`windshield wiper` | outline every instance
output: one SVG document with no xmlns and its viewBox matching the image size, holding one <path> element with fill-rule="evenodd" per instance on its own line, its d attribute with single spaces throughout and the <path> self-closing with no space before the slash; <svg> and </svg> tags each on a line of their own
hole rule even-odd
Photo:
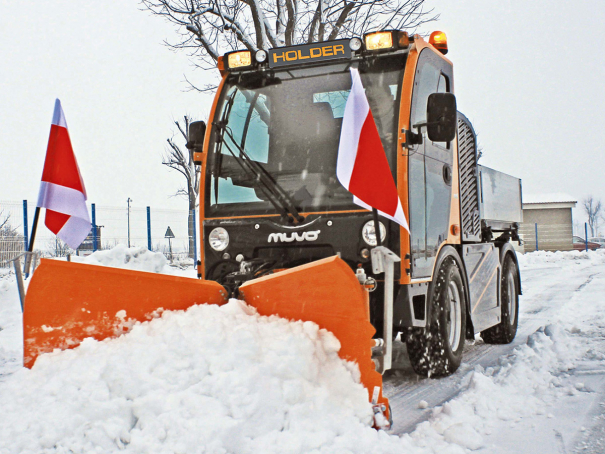
<svg viewBox="0 0 605 454">
<path fill-rule="evenodd" d="M 223 143 L 229 152 L 240 166 L 248 175 L 253 176 L 258 185 L 257 186 L 280 213 L 286 218 L 291 219 L 296 223 L 304 221 L 304 217 L 300 215 L 288 193 L 282 188 L 268 171 L 259 163 L 251 158 L 236 141 L 229 129 L 225 126 L 221 135 L 227 134 L 239 152 L 238 156 L 223 139 Z"/>
<path fill-rule="evenodd" d="M 257 184 L 256 186 L 261 190 L 267 199 L 283 217 L 298 223 L 303 221 L 305 217 L 301 216 L 289 194 L 282 188 L 268 171 L 259 163 L 250 158 L 248 154 L 244 151 L 243 145 L 238 144 L 231 131 L 227 126 L 227 121 L 233 105 L 235 96 L 238 90 L 236 88 L 229 98 L 221 119 L 219 122 L 213 124 L 219 129 L 217 132 L 217 145 L 213 171 L 215 178 L 214 183 L 215 203 L 218 203 L 218 180 L 222 163 L 222 147 L 224 145 L 235 160 L 246 174 L 253 177 Z M 258 98 L 258 94 L 254 97 L 254 101 L 251 105 L 249 114 L 246 120 L 245 131 L 247 131 L 248 126 L 251 116 L 251 112 Z M 225 140 L 225 133 L 239 152 L 238 156 Z M 244 141 L 247 134 L 244 133 Z"/>
</svg>

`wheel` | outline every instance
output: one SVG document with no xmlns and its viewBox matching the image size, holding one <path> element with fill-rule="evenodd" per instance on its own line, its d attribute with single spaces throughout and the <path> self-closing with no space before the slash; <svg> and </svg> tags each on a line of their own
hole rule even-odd
<svg viewBox="0 0 605 454">
<path fill-rule="evenodd" d="M 455 260 L 451 257 L 447 257 L 443 262 L 435 280 L 430 303 L 432 307 L 432 313 L 426 329 L 415 328 L 405 337 L 410 361 L 416 373 L 430 377 L 436 377 L 449 375 L 456 371 L 460 364 L 465 341 L 466 325 L 466 296 L 460 270 Z"/>
<path fill-rule="evenodd" d="M 493 344 L 507 344 L 513 341 L 517 332 L 518 318 L 518 308 L 519 304 L 518 297 L 518 280 L 517 267 L 512 257 L 508 253 L 505 257 L 502 268 L 501 289 L 501 322 L 497 325 L 481 332 L 481 336 L 486 343 Z"/>
</svg>

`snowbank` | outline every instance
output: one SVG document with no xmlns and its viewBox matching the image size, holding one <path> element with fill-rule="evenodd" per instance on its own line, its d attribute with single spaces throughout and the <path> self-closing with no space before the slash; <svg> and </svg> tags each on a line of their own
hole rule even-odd
<svg viewBox="0 0 605 454">
<path fill-rule="evenodd" d="M 530 335 L 526 344 L 518 347 L 510 357 L 502 357 L 499 366 L 487 369 L 477 366 L 471 375 L 468 389 L 457 398 L 433 410 L 433 415 L 430 421 L 421 423 L 414 432 L 412 436 L 417 439 L 428 439 L 441 437 L 448 442 L 471 450 L 475 450 L 486 447 L 485 437 L 490 435 L 504 423 L 513 428 L 524 419 L 539 416 L 545 418 L 550 417 L 548 407 L 553 404 L 561 397 L 577 391 L 570 385 L 565 385 L 560 375 L 574 367 L 574 361 L 581 353 L 577 343 L 572 341 L 562 328 L 556 325 L 549 325 Z"/>
<path fill-rule="evenodd" d="M 313 323 L 291 322 L 275 317 L 261 317 L 236 299 L 223 306 L 205 305 L 192 307 L 187 312 L 165 312 L 161 318 L 135 326 L 131 332 L 117 339 L 98 342 L 88 338 L 78 349 L 42 355 L 31 370 L 22 369 L 5 380 L 0 388 L 0 453 L 66 452 L 81 453 L 122 451 L 136 453 L 183 452 L 282 453 L 335 452 L 345 448 L 351 452 L 371 452 L 376 441 L 383 440 L 383 448 L 401 447 L 400 440 L 371 429 L 372 414 L 365 389 L 353 379 L 357 368 L 340 360 L 337 353 L 340 346 L 336 338 Z"/>
<path fill-rule="evenodd" d="M 83 263 L 120 268 L 158 273 L 169 274 L 174 274 L 169 265 L 167 260 L 162 253 L 149 251 L 146 247 L 128 247 L 120 244 L 111 249 L 98 251 L 82 259 L 76 257 L 73 259 Z"/>
<path fill-rule="evenodd" d="M 594 265 L 600 265 L 605 264 L 605 249 L 598 249 L 594 251 L 588 250 L 590 251 L 557 251 L 553 252 L 549 251 L 537 251 L 525 254 L 518 254 L 517 257 L 521 268 L 539 265 L 552 265 L 559 266 L 561 262 L 576 261 L 581 261 L 587 264 Z"/>
<path fill-rule="evenodd" d="M 467 384 L 455 398 L 430 410 L 431 416 L 411 433 L 398 437 L 370 428 L 372 417 L 366 391 L 356 380 L 356 367 L 338 358 L 339 341 L 312 323 L 291 322 L 275 317 L 261 317 L 243 303 L 233 299 L 225 306 L 200 305 L 183 312 L 163 312 L 162 317 L 136 326 L 121 338 L 99 342 L 88 338 L 79 348 L 40 356 L 32 370 L 1 365 L 14 352 L 2 349 L 17 331 L 0 330 L 0 454 L 118 452 L 141 453 L 398 453 L 539 452 L 546 439 L 528 441 L 536 424 L 542 427 L 554 420 L 558 410 L 591 390 L 572 374 L 580 366 L 594 370 L 605 368 L 605 347 L 601 338 L 605 325 L 605 251 L 574 252 L 539 252 L 518 256 L 522 270 L 548 270 L 543 280 L 529 279 L 523 284 L 527 294 L 540 294 L 557 279 L 547 277 L 555 267 L 572 270 L 581 285 L 545 325 L 514 350 L 510 350 L 491 368 L 476 367 L 461 381 Z M 122 248 L 95 254 L 86 260 L 150 271 L 165 270 L 166 262 L 151 256 Z M 0 322 L 7 326 L 2 314 L 12 315 L 18 304 L 14 280 L 0 280 Z M 520 437 L 517 450 L 501 451 L 494 444 L 496 439 Z"/>
</svg>

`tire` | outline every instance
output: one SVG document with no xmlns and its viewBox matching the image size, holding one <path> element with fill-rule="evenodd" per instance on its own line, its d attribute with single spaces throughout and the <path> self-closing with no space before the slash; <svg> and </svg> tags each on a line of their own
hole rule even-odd
<svg viewBox="0 0 605 454">
<path fill-rule="evenodd" d="M 501 322 L 497 325 L 481 332 L 481 336 L 486 343 L 493 344 L 507 344 L 512 342 L 516 335 L 518 323 L 518 309 L 519 305 L 518 290 L 519 286 L 518 281 L 517 267 L 512 257 L 508 253 L 504 259 L 502 268 L 501 289 Z"/>
<path fill-rule="evenodd" d="M 465 342 L 466 324 L 466 294 L 459 266 L 452 257 L 447 257 L 443 262 L 434 283 L 434 289 L 431 297 L 432 313 L 426 329 L 415 328 L 406 336 L 406 343 L 411 364 L 417 374 L 429 377 L 438 377 L 450 375 L 456 371 L 461 362 Z"/>
</svg>

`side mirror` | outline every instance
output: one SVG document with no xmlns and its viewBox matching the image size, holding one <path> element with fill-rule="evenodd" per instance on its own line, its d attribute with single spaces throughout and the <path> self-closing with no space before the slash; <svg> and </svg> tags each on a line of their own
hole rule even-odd
<svg viewBox="0 0 605 454">
<path fill-rule="evenodd" d="M 203 121 L 196 121 L 189 124 L 188 137 L 188 141 L 186 145 L 188 149 L 194 151 L 194 165 L 201 165 L 201 161 L 196 159 L 196 153 L 203 153 L 203 146 L 206 129 L 206 123 Z"/>
<path fill-rule="evenodd" d="M 451 93 L 434 93 L 428 96 L 427 111 L 427 125 L 426 123 L 428 137 L 431 141 L 438 142 L 448 142 L 455 139 L 457 128 L 457 108 L 455 95 Z"/>
</svg>

